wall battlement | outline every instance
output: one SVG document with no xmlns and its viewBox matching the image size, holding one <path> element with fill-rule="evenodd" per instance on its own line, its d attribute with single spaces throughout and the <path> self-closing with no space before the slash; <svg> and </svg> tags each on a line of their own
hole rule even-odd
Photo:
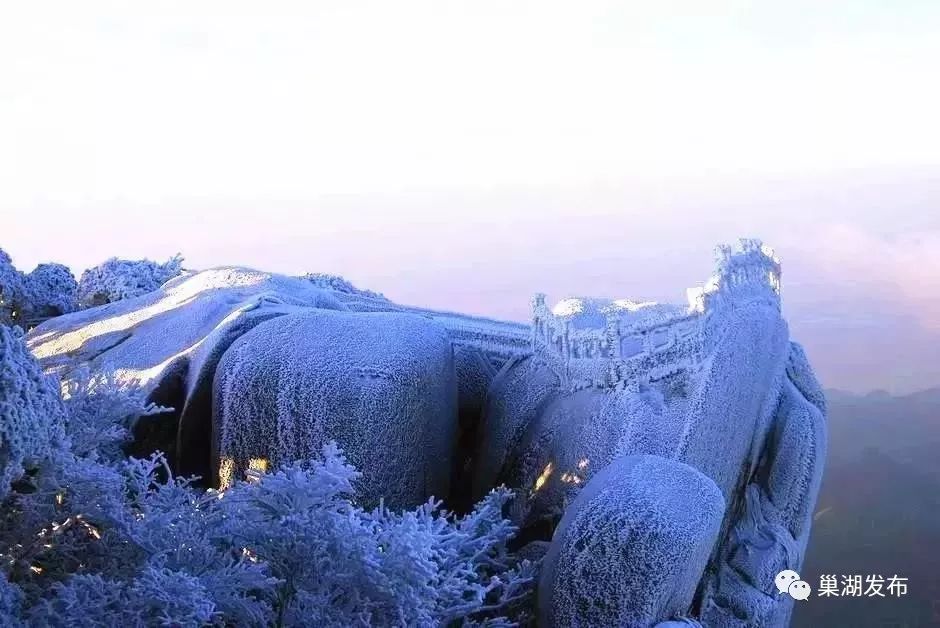
<svg viewBox="0 0 940 628">
<path fill-rule="evenodd" d="M 717 270 L 705 286 L 688 290 L 689 305 L 686 309 L 619 301 L 600 308 L 604 323 L 583 327 L 570 315 L 559 315 L 547 306 L 545 294 L 536 294 L 532 301 L 531 341 L 533 352 L 551 366 L 570 389 L 634 387 L 695 369 L 711 351 L 728 313 L 748 303 L 763 302 L 779 310 L 781 266 L 772 250 L 757 240 L 742 240 L 737 247 L 724 246 L 717 248 Z"/>
<path fill-rule="evenodd" d="M 545 294 L 536 294 L 532 301 L 532 318 L 529 326 L 482 317 L 401 305 L 363 295 L 340 295 L 346 305 L 355 311 L 393 311 L 413 313 L 431 318 L 447 327 L 454 345 L 477 348 L 498 368 L 512 357 L 533 354 L 548 364 L 570 389 L 632 387 L 695 369 L 714 347 L 725 327 L 726 313 L 751 302 L 762 301 L 779 309 L 780 264 L 773 251 L 758 240 L 745 239 L 736 246 L 721 246 L 716 249 L 716 271 L 705 285 L 687 290 L 688 307 L 626 301 L 583 301 L 594 308 L 590 324 L 579 323 L 570 311 L 562 316 L 548 306 Z M 573 299 L 563 303 L 571 309 L 581 301 Z"/>
</svg>

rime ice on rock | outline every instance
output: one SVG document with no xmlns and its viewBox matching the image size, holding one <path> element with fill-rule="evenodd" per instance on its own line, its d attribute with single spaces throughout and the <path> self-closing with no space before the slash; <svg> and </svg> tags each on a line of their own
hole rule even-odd
<svg viewBox="0 0 940 628">
<path fill-rule="evenodd" d="M 801 567 L 825 456 L 825 402 L 803 350 L 791 340 L 780 310 L 780 264 L 770 248 L 747 239 L 738 248 L 720 247 L 715 275 L 702 287 L 688 290 L 688 306 L 604 299 L 568 299 L 551 308 L 542 294 L 534 297 L 530 325 L 397 304 L 331 275 L 295 278 L 226 267 L 175 278 L 153 293 L 51 320 L 32 331 L 29 345 L 45 366 L 68 378 L 81 366 L 111 371 L 119 381 L 139 381 L 156 402 L 177 408 L 167 428 L 175 437 L 177 463 L 184 472 L 206 473 L 220 458 L 224 474 L 312 453 L 328 438 L 339 441 L 363 473 L 363 499 L 412 504 L 431 494 L 442 498 L 456 466 L 456 490 L 478 498 L 502 482 L 518 492 L 511 515 L 532 552 L 541 555 L 548 541 L 550 600 L 582 600 L 585 589 L 603 593 L 604 607 L 584 610 L 599 622 L 645 625 L 674 619 L 712 626 L 784 626 L 793 603 L 774 594 L 772 573 Z M 599 513 L 636 531 L 629 539 L 609 529 L 590 530 L 572 541 L 583 513 Z M 631 589 L 635 582 L 606 575 L 641 573 L 662 595 L 656 603 Z M 547 626 L 572 624 L 569 602 L 549 603 Z M 631 520 L 632 509 L 651 507 L 648 519 Z M 658 544 L 657 529 L 676 541 L 669 548 Z M 614 488 L 606 478 L 622 479 Z"/>
<path fill-rule="evenodd" d="M 445 328 L 418 316 L 396 313 L 359 313 L 316 311 L 277 318 L 262 324 L 239 338 L 223 356 L 215 377 L 214 422 L 223 487 L 241 476 L 254 460 L 264 460 L 273 465 L 313 456 L 327 441 L 336 440 L 364 476 L 358 490 L 366 503 L 376 505 L 382 497 L 390 507 L 413 506 L 447 494 L 453 445 L 457 427 L 456 386 L 452 348 Z"/>
<path fill-rule="evenodd" d="M 748 616 L 752 625 L 786 625 L 790 602 L 765 596 L 773 591 L 772 575 L 783 568 L 800 569 L 809 529 L 808 513 L 815 501 L 824 461 L 825 436 L 823 396 L 801 349 L 790 341 L 787 327 L 780 314 L 780 265 L 772 250 L 756 241 L 745 240 L 738 249 L 720 248 L 716 274 L 703 288 L 690 290 L 688 309 L 640 304 L 617 308 L 613 300 L 569 299 L 550 309 L 541 294 L 533 300 L 532 360 L 556 375 L 560 386 L 540 396 L 536 411 L 490 412 L 485 417 L 485 433 L 506 435 L 501 443 L 484 445 L 479 459 L 485 462 L 499 455 L 505 463 L 484 477 L 526 490 L 527 502 L 514 513 L 522 527 L 545 527 L 570 512 L 570 504 L 600 471 L 621 455 L 650 454 L 690 465 L 718 486 L 726 503 L 719 542 L 707 571 L 713 580 L 702 601 L 710 626 L 736 625 L 728 618 Z M 492 387 L 487 407 L 501 408 L 530 407 L 526 386 L 514 389 Z M 744 543 L 750 563 L 727 566 L 734 549 Z M 500 378 L 513 382 L 511 371 Z M 610 569 L 628 569 L 613 562 Z M 563 543 L 557 532 L 553 544 Z"/>
<path fill-rule="evenodd" d="M 725 506 L 719 490 L 709 479 L 687 465 L 656 456 L 626 456 L 616 460 L 593 478 L 568 508 L 557 529 L 550 549 L 543 562 L 538 593 L 538 613 L 541 626 L 600 626 L 647 627 L 662 618 L 685 612 L 690 606 L 718 533 Z"/>
<path fill-rule="evenodd" d="M 86 367 L 94 373 L 105 372 L 119 384 L 138 384 L 154 403 L 174 408 L 176 413 L 157 416 L 139 423 L 137 440 L 143 442 L 140 456 L 155 448 L 169 453 L 184 474 L 210 475 L 211 388 L 217 362 L 231 343 L 254 326 L 273 317 L 317 308 L 340 309 L 344 306 L 329 293 L 303 280 L 241 268 L 219 268 L 177 277 L 155 292 L 54 318 L 33 329 L 29 335 L 29 347 L 45 368 L 70 381 Z"/>
<path fill-rule="evenodd" d="M 525 421 L 526 437 L 502 443 L 511 462 L 497 478 L 511 486 L 531 486 L 550 460 L 561 472 L 552 476 L 538 498 L 545 508 L 534 508 L 533 517 L 554 516 L 565 500 L 596 471 L 619 454 L 652 454 L 678 459 L 706 473 L 730 499 L 740 480 L 741 462 L 750 458 L 752 445 L 766 434 L 787 360 L 788 338 L 779 303 L 779 263 L 766 246 L 746 240 L 737 254 L 721 248 L 717 273 L 702 290 L 693 290 L 688 308 L 624 301 L 569 299 L 550 310 L 541 294 L 533 301 L 533 359 L 555 373 L 561 383 L 550 401 L 542 400 L 537 418 Z M 495 388 L 490 395 L 490 405 L 514 404 L 513 392 Z M 491 420 L 514 422 L 514 417 L 489 416 L 487 431 L 500 430 Z M 575 467 L 583 459 L 593 461 L 582 470 Z M 728 455 L 714 456 L 716 449 Z"/>
</svg>

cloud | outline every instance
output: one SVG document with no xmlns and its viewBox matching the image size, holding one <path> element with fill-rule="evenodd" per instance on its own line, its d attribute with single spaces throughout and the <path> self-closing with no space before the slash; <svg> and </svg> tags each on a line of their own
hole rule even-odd
<svg viewBox="0 0 940 628">
<path fill-rule="evenodd" d="M 805 236 L 800 244 L 792 243 L 802 249 L 801 254 L 811 261 L 817 273 L 853 292 L 860 298 L 859 308 L 864 308 L 866 300 L 872 303 L 895 304 L 898 310 L 906 312 L 926 330 L 940 333 L 940 230 L 926 231 L 889 236 L 875 234 L 853 225 L 840 223 L 822 226 L 816 233 Z M 870 312 L 859 311 L 861 319 L 870 318 Z"/>
</svg>

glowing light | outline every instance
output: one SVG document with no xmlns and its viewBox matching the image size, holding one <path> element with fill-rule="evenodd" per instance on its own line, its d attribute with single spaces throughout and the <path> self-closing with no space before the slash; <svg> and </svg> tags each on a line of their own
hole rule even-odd
<svg viewBox="0 0 940 628">
<path fill-rule="evenodd" d="M 541 473 L 536 480 L 534 486 L 534 491 L 538 491 L 542 488 L 549 478 L 553 472 L 553 463 L 549 462 L 545 467 Z"/>
<path fill-rule="evenodd" d="M 576 474 L 572 473 L 565 473 L 561 476 L 561 480 L 566 483 L 578 485 L 582 482 L 582 478 Z"/>
<path fill-rule="evenodd" d="M 233 458 L 229 456 L 223 456 L 220 462 L 219 469 L 219 478 L 220 488 L 223 489 L 230 487 L 235 481 L 235 463 Z"/>
<path fill-rule="evenodd" d="M 589 464 L 590 462 L 588 458 L 583 458 L 578 462 L 577 467 L 582 470 L 586 468 Z"/>
<path fill-rule="evenodd" d="M 97 540 L 101 540 L 101 535 L 98 529 L 86 522 L 82 522 L 84 526 L 91 536 L 92 536 Z"/>
</svg>

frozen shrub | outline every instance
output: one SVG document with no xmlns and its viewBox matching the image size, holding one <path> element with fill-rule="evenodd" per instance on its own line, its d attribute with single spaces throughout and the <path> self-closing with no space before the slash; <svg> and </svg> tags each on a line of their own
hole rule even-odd
<svg viewBox="0 0 940 628">
<path fill-rule="evenodd" d="M 4 573 L 0 572 L 0 628 L 5 628 L 13 625 L 13 618 L 20 616 L 23 597 L 22 592 L 16 586 L 9 583 Z"/>
<path fill-rule="evenodd" d="M 397 514 L 381 507 L 371 512 L 360 509 L 353 503 L 353 484 L 358 475 L 332 443 L 324 447 L 323 458 L 308 465 L 291 464 L 265 476 L 256 475 L 257 482 L 241 483 L 227 493 L 222 501 L 228 507 L 227 530 L 236 546 L 245 546 L 257 560 L 267 563 L 278 580 L 277 605 L 281 619 L 288 625 L 444 625 L 510 606 L 525 596 L 532 576 L 529 563 L 514 565 L 505 546 L 516 529 L 500 514 L 511 493 L 505 489 L 492 492 L 469 514 L 457 519 L 439 510 L 440 504 L 432 500 L 415 510 Z"/>
<path fill-rule="evenodd" d="M 92 307 L 138 296 L 152 292 L 182 272 L 182 257 L 178 255 L 162 264 L 145 259 L 135 261 L 112 258 L 98 266 L 84 271 L 79 281 L 78 296 L 80 306 L 84 308 Z"/>
<path fill-rule="evenodd" d="M 172 410 L 146 402 L 146 394 L 135 385 L 119 385 L 107 370 L 92 375 L 86 367 L 75 372 L 64 387 L 63 392 L 68 419 L 67 430 L 73 454 L 112 463 L 118 461 L 123 457 L 122 446 L 127 443 L 134 423 L 138 418 Z"/>
<path fill-rule="evenodd" d="M 52 317 L 75 311 L 78 307 L 78 284 L 68 267 L 55 263 L 45 263 L 39 265 L 31 272 L 23 277 L 23 294 L 20 309 L 22 317 L 27 320 Z"/>
<path fill-rule="evenodd" d="M 0 326 L 0 499 L 6 496 L 12 483 L 20 479 L 25 471 L 32 468 L 47 457 L 51 448 L 58 446 L 62 439 L 62 421 L 64 410 L 55 381 L 43 374 L 38 364 L 29 353 L 25 343 L 23 331 L 16 327 Z"/>
<path fill-rule="evenodd" d="M 20 301 L 22 292 L 22 275 L 15 268 L 9 255 L 0 248 L 0 325 L 9 325 L 13 323 L 15 305 Z"/>
<path fill-rule="evenodd" d="M 363 296 L 374 299 L 387 300 L 384 295 L 370 290 L 360 289 L 356 287 L 350 282 L 341 276 L 323 273 L 308 273 L 302 277 L 317 286 L 346 294 Z"/>
</svg>

